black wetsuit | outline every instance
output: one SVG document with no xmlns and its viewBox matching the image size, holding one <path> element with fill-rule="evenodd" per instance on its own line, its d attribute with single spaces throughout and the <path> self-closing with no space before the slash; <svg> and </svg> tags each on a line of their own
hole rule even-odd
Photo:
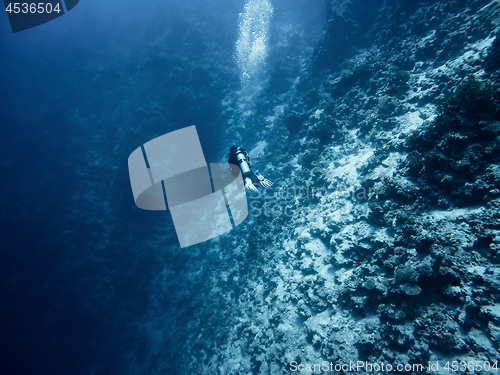
<svg viewBox="0 0 500 375">
<path fill-rule="evenodd" d="M 230 152 L 228 156 L 228 162 L 229 164 L 233 164 L 239 166 L 239 164 L 238 160 L 236 156 L 237 153 L 243 153 L 245 156 L 247 160 L 248 166 L 251 167 L 251 164 L 248 152 L 245 149 L 241 148 L 237 148 L 234 152 Z M 232 175 L 236 177 L 239 173 L 241 171 L 234 169 L 236 168 L 231 168 Z"/>
</svg>

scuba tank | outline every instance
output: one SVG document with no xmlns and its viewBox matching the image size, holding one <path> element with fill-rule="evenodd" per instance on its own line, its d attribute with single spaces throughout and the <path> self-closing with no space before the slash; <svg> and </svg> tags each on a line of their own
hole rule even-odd
<svg viewBox="0 0 500 375">
<path fill-rule="evenodd" d="M 251 171 L 250 168 L 249 161 L 247 155 L 243 152 L 239 150 L 238 150 L 236 154 L 236 157 L 241 170 L 243 176 L 245 177 L 253 173 Z"/>
</svg>

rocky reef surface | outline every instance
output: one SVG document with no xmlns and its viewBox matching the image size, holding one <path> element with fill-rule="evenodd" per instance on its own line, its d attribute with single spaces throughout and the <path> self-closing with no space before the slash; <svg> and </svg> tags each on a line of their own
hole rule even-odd
<svg viewBox="0 0 500 375">
<path fill-rule="evenodd" d="M 183 283 L 186 293 L 173 293 L 171 301 L 193 316 L 187 330 L 158 338 L 159 348 L 180 338 L 182 354 L 177 371 L 208 374 L 286 374 L 294 371 L 292 364 L 346 363 L 363 360 L 371 363 L 427 365 L 439 361 L 441 369 L 410 370 L 405 373 L 447 373 L 442 366 L 448 361 L 498 361 L 500 338 L 500 142 L 499 41 L 500 3 L 496 1 L 415 1 L 403 6 L 400 1 L 373 2 L 373 9 L 359 10 L 358 1 L 328 2 L 328 27 L 323 39 L 289 90 L 282 92 L 265 91 L 255 105 L 252 123 L 243 127 L 235 120 L 228 130 L 227 139 L 251 129 L 256 140 L 250 151 L 254 165 L 277 182 L 275 190 L 250 196 L 250 216 L 245 223 L 218 240 L 192 250 L 181 280 L 162 275 L 157 284 L 165 293 Z M 166 370 L 170 362 L 159 354 L 155 363 Z M 162 317 L 157 321 L 171 321 L 175 327 L 178 317 Z M 319 368 L 310 368 L 308 373 L 323 373 Z"/>
</svg>

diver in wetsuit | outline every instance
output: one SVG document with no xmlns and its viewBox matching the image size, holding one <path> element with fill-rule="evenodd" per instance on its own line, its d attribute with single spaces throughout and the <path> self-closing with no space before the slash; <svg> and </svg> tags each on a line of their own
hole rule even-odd
<svg viewBox="0 0 500 375">
<path fill-rule="evenodd" d="M 240 147 L 232 146 L 231 145 L 228 161 L 229 164 L 233 164 L 239 166 L 243 177 L 246 188 L 253 191 L 257 191 L 256 184 L 261 186 L 267 189 L 273 186 L 275 184 L 273 182 L 266 178 L 261 174 L 257 172 L 253 172 L 250 168 L 251 164 L 248 152 L 244 149 Z M 236 177 L 239 172 L 235 167 L 231 169 L 233 175 Z"/>
</svg>

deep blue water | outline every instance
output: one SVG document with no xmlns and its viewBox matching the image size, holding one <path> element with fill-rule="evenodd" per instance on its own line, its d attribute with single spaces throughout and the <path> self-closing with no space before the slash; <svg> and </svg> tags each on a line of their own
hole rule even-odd
<svg viewBox="0 0 500 375">
<path fill-rule="evenodd" d="M 0 375 L 289 374 L 291 362 L 366 360 L 407 364 L 460 358 L 491 361 L 497 357 L 500 338 L 499 267 L 500 150 L 498 142 L 500 112 L 498 20 L 500 8 L 497 1 L 297 0 L 150 0 L 82 0 L 73 10 L 52 22 L 12 34 L 6 14 L 0 17 Z M 256 168 L 275 181 L 277 188 L 294 190 L 292 196 L 275 195 L 248 200 L 282 210 L 252 217 L 231 231 L 215 239 L 181 250 L 170 212 L 139 210 L 132 196 L 127 160 L 132 151 L 155 137 L 196 124 L 206 162 L 224 162 L 231 144 L 249 149 Z M 309 197 L 310 186 L 319 194 Z M 294 214 L 285 218 L 284 207 Z"/>
<path fill-rule="evenodd" d="M 235 57 L 235 44 L 238 38 L 238 14 L 243 11 L 244 1 L 100 1 L 82 0 L 71 12 L 49 23 L 15 34 L 11 32 L 5 15 L 0 16 L 0 169 L 1 179 L 0 206 L 0 374 L 105 374 L 154 373 L 149 356 L 153 344 L 138 326 L 146 321 L 151 305 L 163 303 L 162 311 L 179 324 L 166 333 L 168 345 L 162 349 L 164 358 L 174 368 L 183 351 L 182 339 L 187 332 L 186 323 L 196 315 L 179 290 L 168 291 L 173 295 L 158 295 L 158 274 L 167 266 L 180 286 L 189 284 L 183 272 L 190 261 L 190 251 L 179 252 L 170 216 L 164 212 L 147 212 L 136 208 L 131 193 L 127 165 L 127 157 L 136 147 L 162 134 L 196 124 L 207 161 L 220 161 L 234 139 L 225 132 L 229 120 L 238 121 L 238 116 L 222 105 L 226 97 L 235 98 L 240 87 L 239 72 Z M 301 49 L 307 45 L 309 54 L 314 47 L 311 40 L 319 36 L 323 29 L 324 13 L 321 0 L 312 0 L 319 3 L 311 7 L 303 2 L 276 2 L 269 47 L 269 67 L 274 68 L 274 90 L 287 91 L 287 80 L 279 74 L 298 72 Z M 250 122 L 235 136 L 255 143 L 259 125 Z"/>
</svg>

